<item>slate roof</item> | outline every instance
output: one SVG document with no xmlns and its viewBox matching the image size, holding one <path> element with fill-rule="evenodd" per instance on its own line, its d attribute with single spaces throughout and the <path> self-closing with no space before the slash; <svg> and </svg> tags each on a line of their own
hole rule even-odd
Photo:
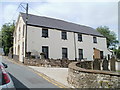
<svg viewBox="0 0 120 90">
<path fill-rule="evenodd" d="M 94 29 L 90 27 L 77 24 L 61 20 L 51 18 L 47 17 L 32 15 L 33 14 L 28 14 L 28 25 L 32 25 L 36 26 L 45 27 L 51 28 L 58 29 L 66 31 L 70 31 L 80 33 L 91 35 L 93 35 L 103 37 L 103 35 L 102 35 Z M 24 13 L 20 13 L 20 15 L 23 17 L 24 23 L 26 19 L 26 14 Z"/>
</svg>

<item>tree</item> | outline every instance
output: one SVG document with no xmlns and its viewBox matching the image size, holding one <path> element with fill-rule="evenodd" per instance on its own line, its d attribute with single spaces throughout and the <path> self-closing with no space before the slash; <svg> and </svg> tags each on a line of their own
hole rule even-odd
<svg viewBox="0 0 120 90">
<path fill-rule="evenodd" d="M 107 47 L 109 48 L 113 47 L 111 48 L 115 48 L 117 46 L 115 45 L 119 43 L 117 39 L 116 35 L 112 30 L 111 32 L 107 26 L 101 27 L 103 26 L 99 27 L 96 29 L 96 30 L 104 36 L 107 40 Z"/>
<path fill-rule="evenodd" d="M 120 59 L 120 47 L 117 49 L 115 49 L 113 50 L 117 58 Z"/>
<path fill-rule="evenodd" d="M 2 48 L 2 31 L 0 31 L 0 48 Z"/>
<path fill-rule="evenodd" d="M 2 31 L 1 29 L 2 33 L 2 45 L 5 55 L 8 55 L 9 51 L 9 50 L 13 45 L 13 32 L 15 28 L 15 25 L 14 24 L 6 23 L 8 24 L 4 24 L 2 27 Z"/>
</svg>

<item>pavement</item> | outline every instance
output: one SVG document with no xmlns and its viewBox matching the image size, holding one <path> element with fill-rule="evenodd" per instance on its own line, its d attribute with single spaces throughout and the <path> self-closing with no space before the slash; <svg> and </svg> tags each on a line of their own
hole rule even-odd
<svg viewBox="0 0 120 90">
<path fill-rule="evenodd" d="M 37 71 L 38 72 L 42 73 L 43 74 L 56 81 L 68 87 L 73 88 L 72 86 L 68 84 L 67 80 L 68 72 L 68 68 L 58 68 L 54 67 L 56 68 L 48 67 L 42 67 L 32 66 L 28 66 L 31 68 Z"/>
</svg>

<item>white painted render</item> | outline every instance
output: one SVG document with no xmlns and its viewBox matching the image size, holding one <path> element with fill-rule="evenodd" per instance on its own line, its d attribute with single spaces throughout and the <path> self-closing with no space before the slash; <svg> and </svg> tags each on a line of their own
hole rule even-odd
<svg viewBox="0 0 120 90">
<path fill-rule="evenodd" d="M 23 57 L 25 57 L 25 43 L 23 45 L 23 42 L 25 42 L 25 33 L 24 34 L 23 36 L 23 25 L 25 25 L 24 21 L 23 21 L 22 17 L 19 17 L 18 21 L 16 25 L 16 28 L 14 32 L 14 36 L 13 49 L 13 54 L 15 55 L 19 55 L 19 59 L 22 63 L 23 61 Z M 24 33 L 25 31 L 25 30 L 24 28 Z M 24 45 L 24 49 L 23 47 Z M 20 29 L 19 30 L 19 28 L 20 28 Z"/>
<path fill-rule="evenodd" d="M 61 32 L 60 30 L 52 29 L 48 29 L 48 38 L 46 38 L 42 37 L 42 29 L 41 27 L 29 26 L 28 25 L 27 36 L 27 52 L 37 52 L 38 54 L 39 55 L 42 51 L 42 46 L 48 46 L 49 48 L 49 58 L 58 59 L 62 59 L 62 46 L 64 49 L 64 47 L 68 49 L 68 59 L 71 60 L 75 60 L 75 51 L 74 36 L 74 32 L 67 32 L 67 40 L 65 40 L 61 39 Z M 88 60 L 93 60 L 93 55 L 94 51 L 93 48 L 96 48 L 104 52 L 104 56 L 107 56 L 109 53 L 110 55 L 112 54 L 108 51 L 106 42 L 106 38 L 101 37 L 97 37 L 97 43 L 93 43 L 93 36 L 89 35 L 82 34 L 82 37 L 83 41 L 81 42 L 78 41 L 78 33 L 75 33 L 76 50 L 77 58 L 79 58 L 78 51 L 78 49 L 83 49 L 83 58 L 86 58 Z M 14 33 L 14 35 L 16 31 L 16 35 L 14 37 L 14 49 L 13 53 L 16 55 L 19 55 L 19 59 L 22 63 L 23 61 L 23 56 L 25 56 L 25 34 L 23 38 L 23 25 L 26 23 L 24 23 L 22 18 L 20 17 L 18 21 L 18 23 L 16 29 Z M 18 45 L 20 45 L 20 49 L 18 52 Z M 24 41 L 24 51 L 22 47 Z M 19 38 L 18 40 L 19 35 L 20 32 L 20 41 Z M 21 27 L 20 31 L 19 33 L 19 27 Z M 25 28 L 24 31 L 25 33 Z M 15 40 L 16 38 L 16 42 Z"/>
<path fill-rule="evenodd" d="M 64 47 L 68 48 L 68 52 L 72 52 L 70 53 L 68 53 L 68 55 L 69 59 L 73 60 L 75 58 L 74 55 L 74 44 L 73 40 L 74 42 L 73 38 L 74 40 L 73 35 L 73 33 L 69 32 L 67 32 L 68 39 L 66 40 L 62 40 L 61 37 L 61 31 L 53 29 L 49 29 L 48 32 L 48 38 L 46 38 L 42 37 L 42 28 L 35 27 L 31 26 L 28 26 L 28 39 L 29 37 L 28 41 L 29 45 L 28 43 L 28 51 L 32 52 L 33 51 L 38 51 L 40 54 L 42 51 L 42 46 L 48 46 L 49 48 L 49 58 L 57 59 L 61 59 L 62 57 L 62 47 Z M 31 34 L 32 32 L 32 36 Z M 34 35 L 36 36 L 33 36 Z"/>
<path fill-rule="evenodd" d="M 116 70 L 119 71 L 120 71 L 120 61 L 118 61 L 114 64 L 116 64 Z"/>
</svg>

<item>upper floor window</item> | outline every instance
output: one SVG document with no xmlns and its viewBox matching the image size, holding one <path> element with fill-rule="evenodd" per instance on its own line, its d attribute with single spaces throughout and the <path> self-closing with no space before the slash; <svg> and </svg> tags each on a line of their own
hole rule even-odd
<svg viewBox="0 0 120 90">
<path fill-rule="evenodd" d="M 82 34 L 78 33 L 78 41 L 80 41 L 81 43 L 82 39 Z"/>
<path fill-rule="evenodd" d="M 93 37 L 93 43 L 97 43 L 97 37 Z"/>
<path fill-rule="evenodd" d="M 42 37 L 46 37 L 44 38 L 48 37 L 48 29 L 44 28 L 42 28 Z"/>
<path fill-rule="evenodd" d="M 65 39 L 63 40 L 67 39 L 67 32 L 63 31 L 62 32 L 62 39 Z"/>
</svg>

